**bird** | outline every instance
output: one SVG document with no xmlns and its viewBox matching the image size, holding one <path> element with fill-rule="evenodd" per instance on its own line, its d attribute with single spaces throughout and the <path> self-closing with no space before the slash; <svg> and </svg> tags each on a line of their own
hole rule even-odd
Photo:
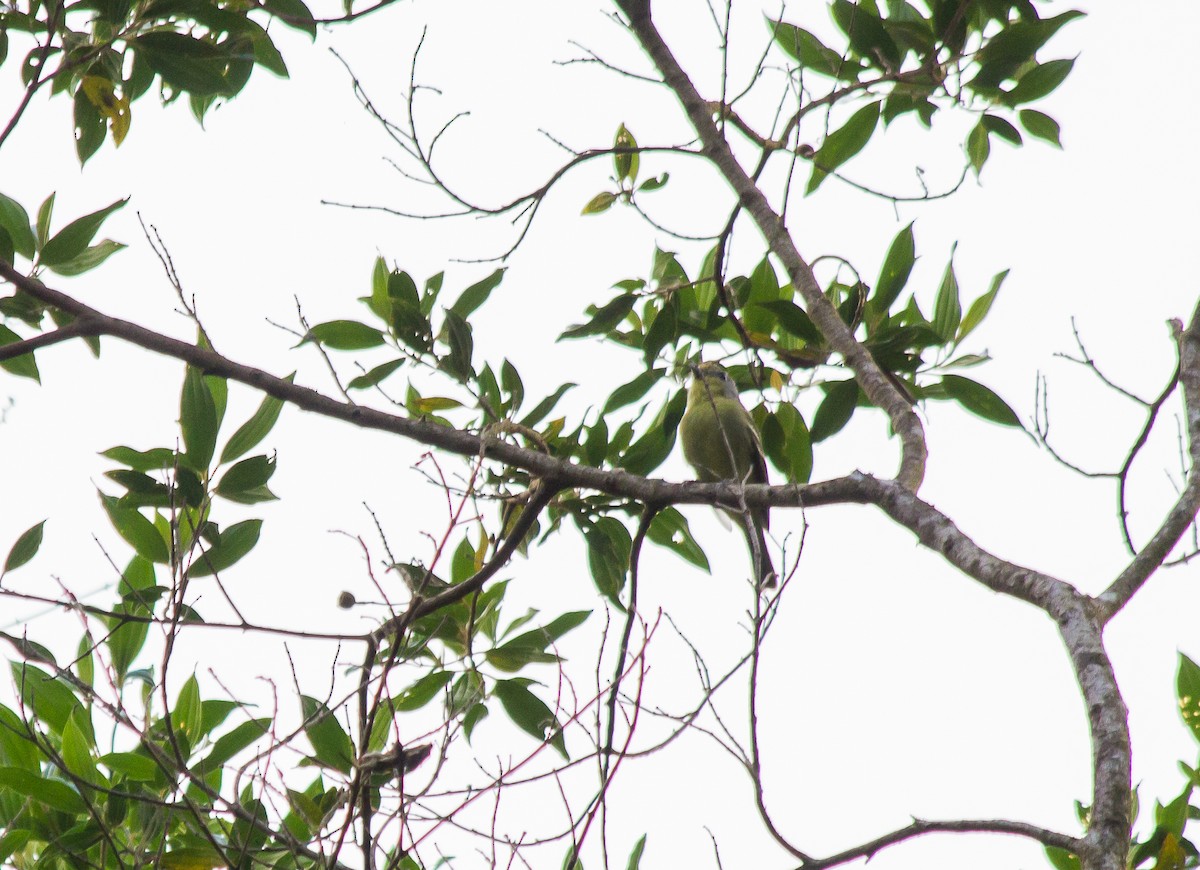
<svg viewBox="0 0 1200 870">
<path fill-rule="evenodd" d="M 740 401 L 737 387 L 725 369 L 717 362 L 703 362 L 690 367 L 693 375 L 685 411 L 679 423 L 679 434 L 685 458 L 695 470 L 701 482 L 732 480 L 749 484 L 768 483 L 767 469 L 759 432 L 752 418 Z M 768 551 L 765 532 L 769 526 L 769 509 L 756 507 L 746 511 L 726 510 L 742 527 L 751 553 L 759 589 L 776 586 L 777 576 Z"/>
</svg>

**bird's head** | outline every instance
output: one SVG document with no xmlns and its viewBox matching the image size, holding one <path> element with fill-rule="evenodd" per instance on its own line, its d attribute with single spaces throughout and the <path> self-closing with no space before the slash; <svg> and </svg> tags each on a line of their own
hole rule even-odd
<svg viewBox="0 0 1200 870">
<path fill-rule="evenodd" d="M 718 363 L 709 361 L 689 365 L 693 378 L 691 393 L 700 397 L 711 396 L 723 396 L 736 399 L 738 392 L 736 386 L 726 370 Z"/>
</svg>

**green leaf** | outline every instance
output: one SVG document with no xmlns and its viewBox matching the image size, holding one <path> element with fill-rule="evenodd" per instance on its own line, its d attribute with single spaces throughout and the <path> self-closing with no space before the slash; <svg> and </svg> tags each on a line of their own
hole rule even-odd
<svg viewBox="0 0 1200 870">
<path fill-rule="evenodd" d="M 789 334 L 804 341 L 809 344 L 819 344 L 823 343 L 823 338 L 815 325 L 804 310 L 791 300 L 781 299 L 758 304 L 759 306 L 771 312 L 777 320 L 779 325 Z"/>
<path fill-rule="evenodd" d="M 538 740 L 548 742 L 565 758 L 569 758 L 565 745 L 565 740 L 558 722 L 550 708 L 527 688 L 530 681 L 518 678 L 509 680 L 497 680 L 491 693 L 499 699 L 507 715 L 520 728 Z"/>
<path fill-rule="evenodd" d="M 1074 59 L 1061 59 L 1047 62 L 1034 67 L 1023 74 L 1015 87 L 1002 95 L 1003 102 L 1010 107 L 1035 101 L 1052 93 L 1069 75 L 1073 67 Z"/>
<path fill-rule="evenodd" d="M 1180 713 L 1185 725 L 1190 729 L 1195 739 L 1200 742 L 1200 667 L 1194 661 L 1184 654 L 1180 652 L 1177 679 L 1177 696 Z"/>
<path fill-rule="evenodd" d="M 36 362 L 34 354 L 30 352 L 0 362 L 0 367 L 11 374 L 18 376 L 31 378 L 40 383 L 40 374 Z M 5 325 L 0 324 L 0 347 L 24 340 L 19 335 Z"/>
<path fill-rule="evenodd" d="M 48 240 L 42 248 L 39 257 L 39 262 L 43 265 L 51 267 L 71 261 L 85 252 L 104 221 L 108 216 L 125 205 L 129 198 L 125 198 L 117 201 L 102 209 L 74 220 Z"/>
<path fill-rule="evenodd" d="M 9 858 L 15 853 L 25 848 L 32 835 L 31 831 L 20 828 L 12 828 L 0 837 L 0 862 L 5 866 L 10 866 Z"/>
<path fill-rule="evenodd" d="M 598 590 L 620 607 L 619 596 L 625 584 L 629 566 L 632 542 L 629 532 L 620 521 L 612 517 L 602 516 L 584 533 L 587 545 L 589 569 Z"/>
<path fill-rule="evenodd" d="M 1056 870 L 1081 870 L 1082 865 L 1079 858 L 1076 855 L 1058 847 L 1048 846 L 1044 846 L 1047 858 Z"/>
<path fill-rule="evenodd" d="M 198 683 L 193 673 L 184 683 L 177 696 L 174 708 L 170 712 L 172 727 L 183 734 L 192 745 L 198 743 L 203 734 L 202 724 L 203 719 L 201 698 Z"/>
<path fill-rule="evenodd" d="M 348 383 L 347 389 L 363 389 L 376 386 L 397 370 L 403 366 L 406 361 L 403 357 L 378 365 L 362 375 L 357 376 Z"/>
<path fill-rule="evenodd" d="M 501 366 L 501 385 L 504 391 L 508 394 L 509 398 L 506 406 L 510 413 L 515 413 L 523 403 L 524 397 L 524 385 L 517 370 L 508 359 L 504 359 Z"/>
<path fill-rule="evenodd" d="M 17 254 L 28 259 L 32 259 L 35 252 L 35 239 L 28 214 L 20 203 L 0 192 L 0 227 L 7 231 Z"/>
<path fill-rule="evenodd" d="M 854 80 L 861 67 L 857 62 L 843 59 L 838 53 L 827 47 L 815 36 L 802 28 L 766 17 L 767 26 L 772 32 L 775 41 L 787 54 L 800 63 L 803 69 L 834 78 Z"/>
<path fill-rule="evenodd" d="M 301 701 L 304 723 L 303 728 L 313 748 L 316 760 L 320 764 L 347 774 L 351 772 L 354 755 L 351 741 L 336 718 L 322 701 L 302 694 Z"/>
<path fill-rule="evenodd" d="M 113 752 L 100 757 L 99 762 L 106 767 L 114 774 L 126 779 L 138 782 L 154 782 L 161 774 L 159 766 L 150 758 L 139 753 L 131 752 Z"/>
<path fill-rule="evenodd" d="M 473 347 L 472 331 L 466 320 L 451 310 L 445 312 L 442 337 L 449 349 L 449 354 L 441 360 L 442 368 L 460 381 L 467 381 L 474 373 L 472 365 Z"/>
<path fill-rule="evenodd" d="M 618 194 L 605 191 L 602 191 L 589 200 L 581 211 L 581 215 L 597 214 L 602 213 L 608 210 L 618 198 Z"/>
<path fill-rule="evenodd" d="M 89 739 L 90 725 L 87 733 L 79 726 L 77 717 L 87 717 L 81 708 L 73 711 L 64 728 L 62 738 L 62 757 L 67 770 L 72 774 L 85 782 L 97 785 L 103 785 L 103 778 L 100 774 L 92 754 L 93 742 Z"/>
<path fill-rule="evenodd" d="M 1061 149 L 1060 126 L 1053 118 L 1041 112 L 1030 109 L 1022 109 L 1018 114 L 1021 125 L 1032 135 L 1049 142 Z"/>
<path fill-rule="evenodd" d="M 358 350 L 376 347 L 386 344 L 383 333 L 378 329 L 357 321 L 349 320 L 337 320 L 316 325 L 310 329 L 303 341 L 313 341 L 335 350 Z"/>
<path fill-rule="evenodd" d="M 544 626 L 532 629 L 512 638 L 500 646 L 486 652 L 486 656 L 489 663 L 501 670 L 512 672 L 520 671 L 526 664 L 537 662 L 549 663 L 560 661 L 557 655 L 546 652 L 546 648 L 587 619 L 591 611 L 576 611 L 563 614 Z M 518 619 L 507 631 L 512 630 L 523 622 Z M 537 611 L 531 611 L 525 618 L 532 618 Z"/>
<path fill-rule="evenodd" d="M 49 237 L 49 229 L 52 218 L 54 206 L 56 198 L 56 193 L 52 192 L 42 203 L 39 207 L 36 226 L 37 248 L 44 247 Z"/>
<path fill-rule="evenodd" d="M 220 464 L 225 464 L 240 457 L 259 444 L 270 432 L 276 424 L 284 404 L 283 400 L 270 396 L 265 396 L 259 407 L 249 420 L 235 431 L 226 443 L 220 458 Z M 285 380 L 291 383 L 294 378 L 294 373 L 287 376 Z"/>
<path fill-rule="evenodd" d="M 219 495 L 233 502 L 244 504 L 253 504 L 278 498 L 265 486 L 275 471 L 275 460 L 264 455 L 259 455 L 238 462 L 225 472 L 214 491 Z"/>
<path fill-rule="evenodd" d="M 816 444 L 837 433 L 848 423 L 857 405 L 859 390 L 857 382 L 851 379 L 846 381 L 834 382 L 826 387 L 826 395 L 816 411 L 811 428 L 811 441 Z"/>
<path fill-rule="evenodd" d="M 115 530 L 139 555 L 153 563 L 167 564 L 170 556 L 168 546 L 154 524 L 136 509 L 124 506 L 118 498 L 99 493 L 103 506 Z"/>
<path fill-rule="evenodd" d="M 156 448 L 146 451 L 137 451 L 125 446 L 119 446 L 103 451 L 100 455 L 127 466 L 136 471 L 144 472 L 174 468 L 176 461 L 176 455 L 174 451 L 168 448 Z"/>
<path fill-rule="evenodd" d="M 0 764 L 24 769 L 34 772 L 38 772 L 43 757 L 36 739 L 29 734 L 21 717 L 4 705 L 0 704 Z"/>
<path fill-rule="evenodd" d="M 216 403 L 212 392 L 202 372 L 189 365 L 186 369 L 180 400 L 180 423 L 186 454 L 182 457 L 187 465 L 202 475 L 206 473 L 214 453 L 219 426 Z"/>
<path fill-rule="evenodd" d="M 627 449 L 617 462 L 618 466 L 625 469 L 631 473 L 643 476 L 647 475 L 660 465 L 668 457 L 674 446 L 678 424 L 685 410 L 687 395 L 685 390 L 678 390 L 667 402 L 653 421 L 644 435 Z"/>
<path fill-rule="evenodd" d="M 485 303 L 492 292 L 501 282 L 506 272 L 506 268 L 498 268 L 487 277 L 466 288 L 449 310 L 465 320 L 476 310 Z"/>
<path fill-rule="evenodd" d="M 49 266 L 50 270 L 62 276 L 75 276 L 91 270 L 99 266 L 113 254 L 128 246 L 106 239 L 95 245 L 87 248 L 80 254 L 72 259 Z"/>
<path fill-rule="evenodd" d="M 626 870 L 639 870 L 640 866 L 640 862 L 646 845 L 647 835 L 643 834 L 641 838 L 638 840 L 630 854 L 627 864 Z"/>
<path fill-rule="evenodd" d="M 37 801 L 55 810 L 74 816 L 88 812 L 88 807 L 76 791 L 62 781 L 45 779 L 29 771 L 11 767 L 0 767 L 0 786 Z"/>
<path fill-rule="evenodd" d="M 574 383 L 564 383 L 554 393 L 544 399 L 525 417 L 520 421 L 520 425 L 528 428 L 532 428 L 542 421 L 546 415 L 550 413 L 566 392 L 578 385 Z"/>
<path fill-rule="evenodd" d="M 106 138 L 107 130 L 105 119 L 98 109 L 87 96 L 81 84 L 76 90 L 73 99 L 73 118 L 76 152 L 81 165 L 85 164 L 99 149 Z"/>
<path fill-rule="evenodd" d="M 1007 269 L 994 276 L 989 290 L 972 303 L 959 326 L 955 342 L 959 343 L 969 335 L 987 316 L 999 290 L 1009 271 Z"/>
<path fill-rule="evenodd" d="M 909 223 L 893 240 L 882 267 L 873 298 L 871 302 L 880 316 L 886 314 L 907 283 L 915 262 L 915 241 L 913 231 L 913 223 Z"/>
<path fill-rule="evenodd" d="M 111 629 L 106 641 L 112 662 L 113 669 L 116 673 L 118 686 L 123 685 L 131 665 L 143 648 L 148 634 L 149 625 L 147 621 L 135 620 L 123 621 L 118 617 L 109 621 Z M 146 611 L 140 615 L 149 615 L 148 609 L 140 609 Z"/>
<path fill-rule="evenodd" d="M 94 649 L 95 645 L 94 639 L 85 632 L 80 638 L 76 651 L 76 657 L 72 665 L 80 681 L 90 687 L 94 687 L 95 667 Z"/>
<path fill-rule="evenodd" d="M 605 416 L 618 409 L 638 400 L 649 392 L 651 388 L 665 376 L 666 371 L 661 368 L 651 368 L 643 372 L 626 384 L 619 385 L 617 389 L 612 391 L 604 405 L 601 416 Z"/>
<path fill-rule="evenodd" d="M 472 669 L 460 675 L 455 682 L 448 699 L 446 708 L 447 716 L 451 718 L 461 715 L 484 699 L 485 695 L 483 679 L 477 670 Z"/>
<path fill-rule="evenodd" d="M 588 322 L 570 327 L 559 336 L 559 340 L 570 338 L 578 338 L 607 333 L 621 323 L 632 310 L 639 297 L 630 293 L 615 298 L 605 305 L 597 309 L 593 306 L 589 306 L 592 316 Z"/>
<path fill-rule="evenodd" d="M 1034 59 L 1036 53 L 1064 24 L 1082 15 L 1080 11 L 1069 11 L 1049 19 L 1035 20 L 1024 20 L 1009 24 L 989 39 L 977 55 L 981 72 L 969 83 L 973 88 L 992 89 L 997 87 L 1004 81 L 1013 77 L 1025 65 Z"/>
<path fill-rule="evenodd" d="M 206 774 L 220 767 L 243 750 L 256 742 L 269 732 L 271 718 L 260 718 L 243 722 L 216 740 L 210 753 L 197 764 L 196 771 L 202 775 Z"/>
<path fill-rule="evenodd" d="M 25 531 L 20 535 L 10 550 L 5 561 L 3 573 L 7 573 L 29 562 L 36 554 L 41 545 L 43 538 L 43 530 L 46 520 L 43 520 Z"/>
<path fill-rule="evenodd" d="M 774 414 L 767 414 L 765 408 L 755 410 L 754 418 L 761 428 L 764 450 L 771 461 L 787 478 L 790 483 L 807 483 L 811 476 L 813 461 L 811 433 L 801 414 L 790 404 L 782 402 Z"/>
<path fill-rule="evenodd" d="M 206 552 L 195 557 L 189 571 L 191 577 L 207 576 L 224 570 L 243 558 L 257 543 L 261 530 L 262 520 L 254 519 L 236 523 L 221 532 L 217 543 L 210 546 Z"/>
<path fill-rule="evenodd" d="M 812 157 L 813 171 L 804 195 L 812 194 L 829 174 L 861 151 L 870 140 L 877 125 L 880 113 L 880 102 L 874 102 L 858 110 L 842 127 L 830 134 L 822 145 Z"/>
<path fill-rule="evenodd" d="M 315 40 L 316 32 L 316 25 L 314 17 L 305 3 L 300 0 L 263 0 L 262 7 L 285 24 L 291 27 L 304 31 Z"/>
<path fill-rule="evenodd" d="M 848 0 L 834 0 L 831 11 L 838 25 L 848 37 L 853 50 L 870 65 L 892 71 L 900 67 L 903 56 L 900 50 L 885 28 L 877 13 L 873 11 L 874 3 L 855 3 Z"/>
<path fill-rule="evenodd" d="M 422 708 L 431 701 L 452 681 L 454 674 L 449 671 L 433 671 L 424 675 L 411 685 L 407 687 L 392 699 L 392 704 L 397 711 L 408 712 Z"/>
<path fill-rule="evenodd" d="M 67 684 L 32 665 L 22 662 L 11 662 L 10 667 L 13 681 L 24 704 L 31 708 L 36 719 L 58 734 L 62 734 L 74 710 L 83 710 L 80 702 Z"/>
<path fill-rule="evenodd" d="M 966 143 L 966 149 L 969 161 L 977 177 L 990 154 L 990 145 L 987 131 L 982 122 L 974 127 L 968 135 Z"/>
<path fill-rule="evenodd" d="M 652 192 L 665 186 L 669 179 L 669 172 L 663 172 L 660 176 L 648 178 L 639 185 L 637 190 L 643 192 Z"/>
<path fill-rule="evenodd" d="M 711 573 L 710 565 L 704 552 L 690 531 L 686 518 L 676 508 L 665 508 L 657 513 L 653 519 L 647 532 L 647 537 L 656 544 L 670 550 L 688 562 L 696 566 L 707 573 Z"/>
<path fill-rule="evenodd" d="M 613 156 L 614 167 L 617 178 L 620 182 L 628 181 L 631 185 L 635 183 L 638 175 L 640 159 L 636 150 L 620 152 L 615 152 Z M 622 123 L 619 127 L 614 140 L 614 149 L 637 149 L 637 143 L 633 135 Z"/>
<path fill-rule="evenodd" d="M 986 113 L 981 117 L 981 122 L 989 134 L 994 134 L 1015 145 L 1019 146 L 1024 142 L 1018 130 L 1008 121 L 1000 117 Z"/>
<path fill-rule="evenodd" d="M 935 302 L 933 326 L 934 330 L 944 342 L 950 342 L 954 337 L 961 321 L 961 308 L 959 287 L 953 266 L 953 257 L 946 268 Z"/>
<path fill-rule="evenodd" d="M 227 74 L 230 56 L 212 44 L 178 33 L 163 31 L 151 31 L 129 40 L 127 44 L 173 89 L 201 97 L 226 95 L 237 90 Z"/>
<path fill-rule="evenodd" d="M 985 419 L 1003 425 L 1023 428 L 1015 412 L 996 394 L 988 388 L 976 382 L 957 375 L 944 375 L 941 384 L 949 398 L 956 400 L 965 409 Z"/>
</svg>

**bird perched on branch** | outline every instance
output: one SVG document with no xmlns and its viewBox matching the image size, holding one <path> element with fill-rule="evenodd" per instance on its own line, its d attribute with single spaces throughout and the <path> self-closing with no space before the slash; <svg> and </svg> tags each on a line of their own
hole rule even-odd
<svg viewBox="0 0 1200 870">
<path fill-rule="evenodd" d="M 693 380 L 689 389 L 686 409 L 679 425 L 679 434 L 685 457 L 695 470 L 700 481 L 707 482 L 732 480 L 747 484 L 768 483 L 767 470 L 759 433 L 749 413 L 741 403 L 736 385 L 721 365 L 714 362 L 704 362 L 692 367 Z M 760 589 L 776 586 L 776 575 L 767 547 L 765 531 L 769 526 L 769 511 L 765 508 L 753 508 L 748 511 L 726 510 L 744 530 L 755 567 L 755 573 Z"/>
</svg>

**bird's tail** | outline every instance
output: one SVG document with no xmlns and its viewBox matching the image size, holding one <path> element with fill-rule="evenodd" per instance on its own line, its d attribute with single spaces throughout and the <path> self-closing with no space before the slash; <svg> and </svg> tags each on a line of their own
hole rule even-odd
<svg viewBox="0 0 1200 870">
<path fill-rule="evenodd" d="M 759 590 L 777 587 L 778 576 L 773 564 L 768 547 L 765 533 L 762 524 L 743 516 L 742 520 L 755 570 Z"/>
</svg>

